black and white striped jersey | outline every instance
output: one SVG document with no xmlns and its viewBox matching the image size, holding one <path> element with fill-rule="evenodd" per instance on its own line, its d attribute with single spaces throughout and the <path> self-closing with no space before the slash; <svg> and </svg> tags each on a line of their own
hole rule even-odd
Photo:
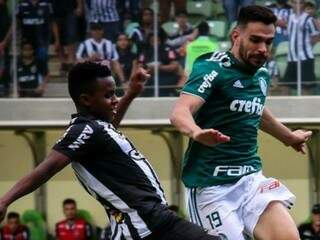
<svg viewBox="0 0 320 240">
<path fill-rule="evenodd" d="M 98 119 L 92 116 L 86 116 L 77 114 L 72 116 L 73 118 L 68 128 L 61 139 L 56 143 L 53 149 L 69 157 L 72 161 L 72 166 L 79 181 L 83 187 L 105 207 L 111 222 L 113 233 L 113 239 L 119 239 L 124 236 L 127 239 L 141 239 L 164 226 L 167 220 L 171 218 L 172 212 L 168 210 L 164 192 L 154 171 L 147 160 L 122 133 L 115 129 L 112 124 Z"/>
<path fill-rule="evenodd" d="M 89 38 L 80 44 L 78 48 L 76 53 L 76 57 L 77 61 L 86 60 L 84 59 L 90 58 L 94 56 L 98 56 L 99 58 L 103 60 L 107 60 L 109 62 L 114 61 L 119 59 L 119 56 L 117 51 L 113 43 L 107 39 L 103 39 L 99 42 L 95 41 L 95 39 L 91 38 Z"/>
<path fill-rule="evenodd" d="M 292 9 L 290 6 L 282 7 L 273 6 L 269 8 L 273 11 L 278 20 L 285 20 L 288 24 L 289 18 L 289 17 L 292 13 L 293 10 Z M 276 32 L 277 34 L 288 35 L 287 28 L 278 26 L 276 28 Z"/>
<path fill-rule="evenodd" d="M 119 17 L 116 6 L 116 0 L 86 0 L 87 7 L 89 14 L 89 22 L 115 22 L 119 21 Z"/>
<path fill-rule="evenodd" d="M 313 59 L 314 57 L 313 50 L 313 46 L 311 41 L 311 37 L 319 35 L 320 33 L 316 26 L 315 19 L 311 16 L 304 12 L 299 15 L 292 13 L 289 18 L 288 27 L 289 42 L 289 46 L 288 61 L 290 62 L 294 62 L 298 61 L 298 59 L 302 60 Z"/>
</svg>

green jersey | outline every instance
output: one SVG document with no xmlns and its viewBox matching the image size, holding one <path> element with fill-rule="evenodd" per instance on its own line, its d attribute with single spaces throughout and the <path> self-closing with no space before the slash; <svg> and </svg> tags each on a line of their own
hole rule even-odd
<svg viewBox="0 0 320 240">
<path fill-rule="evenodd" d="M 210 147 L 204 145 L 191 139 L 186 152 L 184 160 L 182 178 L 187 187 L 204 187 L 235 182 L 243 176 L 260 170 L 262 166 L 260 158 L 257 153 L 257 135 L 270 80 L 270 77 L 266 68 L 262 67 L 253 73 L 243 67 L 233 56 L 230 52 L 216 52 L 205 54 L 199 57 L 195 62 L 190 76 L 183 89 L 183 93 L 188 94 L 195 95 L 206 101 L 194 116 L 196 124 L 203 129 L 213 128 L 218 130 L 231 138 L 230 142 L 225 143 Z"/>
</svg>

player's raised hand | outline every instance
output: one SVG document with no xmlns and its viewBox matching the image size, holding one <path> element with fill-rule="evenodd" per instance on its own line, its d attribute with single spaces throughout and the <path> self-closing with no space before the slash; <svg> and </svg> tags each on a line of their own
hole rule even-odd
<svg viewBox="0 0 320 240">
<path fill-rule="evenodd" d="M 223 143 L 230 141 L 230 137 L 226 135 L 223 134 L 217 130 L 211 129 L 201 129 L 201 130 L 194 132 L 193 136 L 192 137 L 194 140 L 199 142 L 205 145 L 209 146 L 213 146 L 218 144 Z"/>
<path fill-rule="evenodd" d="M 292 139 L 290 144 L 288 144 L 298 152 L 300 152 L 304 154 L 306 153 L 306 142 L 308 141 L 312 134 L 312 131 L 308 131 L 302 130 L 299 129 L 292 132 Z"/>
<path fill-rule="evenodd" d="M 129 82 L 127 91 L 131 94 L 135 96 L 139 95 L 143 90 L 146 82 L 150 77 L 150 76 L 151 75 L 146 72 L 148 71 L 141 67 L 139 67 L 134 73 L 131 78 Z"/>
</svg>

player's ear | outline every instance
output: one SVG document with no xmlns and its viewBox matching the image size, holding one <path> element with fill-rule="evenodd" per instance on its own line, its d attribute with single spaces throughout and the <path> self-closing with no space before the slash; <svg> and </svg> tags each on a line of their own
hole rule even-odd
<svg viewBox="0 0 320 240">
<path fill-rule="evenodd" d="M 87 107 L 91 106 L 91 100 L 90 95 L 86 94 L 87 93 L 82 93 L 79 97 L 79 102 L 81 106 L 83 106 Z"/>
<path fill-rule="evenodd" d="M 240 27 L 236 27 L 232 30 L 231 35 L 231 41 L 234 43 L 232 44 L 236 44 L 238 42 L 240 35 Z"/>
</svg>

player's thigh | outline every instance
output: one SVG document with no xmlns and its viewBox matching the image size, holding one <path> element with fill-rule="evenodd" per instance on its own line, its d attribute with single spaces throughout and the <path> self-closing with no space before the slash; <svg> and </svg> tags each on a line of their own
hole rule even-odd
<svg viewBox="0 0 320 240">
<path fill-rule="evenodd" d="M 275 202 L 271 202 L 260 217 L 256 226 L 254 229 L 254 236 L 256 240 L 299 240 L 299 234 L 296 226 L 293 220 L 288 211 L 282 203 L 277 201 L 273 201 Z"/>
<path fill-rule="evenodd" d="M 214 188 L 208 188 L 208 190 L 197 191 L 194 189 L 188 189 L 188 208 L 191 221 L 205 229 L 208 233 L 214 235 L 218 234 L 222 239 L 235 240 L 244 240 L 244 225 L 242 220 L 239 216 L 238 212 L 237 207 L 231 206 L 230 201 L 224 200 L 218 201 L 214 200 L 214 197 L 211 197 L 211 194 L 218 195 L 218 192 L 210 191 Z M 222 192 L 219 193 L 223 194 Z"/>
</svg>

